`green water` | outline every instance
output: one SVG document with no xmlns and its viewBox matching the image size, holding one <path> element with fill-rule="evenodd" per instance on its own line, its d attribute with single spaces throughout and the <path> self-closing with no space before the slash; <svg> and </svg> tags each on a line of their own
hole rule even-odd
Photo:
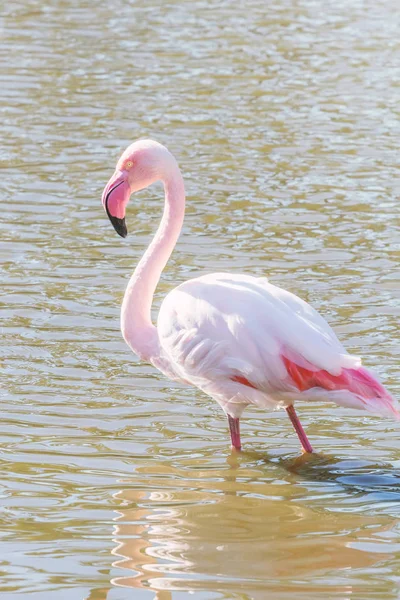
<svg viewBox="0 0 400 600">
<path fill-rule="evenodd" d="M 243 423 L 244 453 L 230 454 L 227 424 L 217 404 L 196 390 L 175 385 L 130 354 L 119 333 L 119 307 L 127 280 L 152 234 L 162 210 L 162 189 L 158 186 L 137 195 L 128 210 L 129 238 L 120 240 L 105 217 L 99 197 L 124 146 L 140 136 L 154 137 L 175 153 L 185 178 L 188 206 L 183 233 L 158 289 L 156 304 L 170 288 L 195 275 L 224 270 L 264 275 L 308 300 L 329 320 L 349 350 L 362 357 L 399 398 L 399 268 L 400 13 L 397 0 L 280 0 L 274 2 L 180 1 L 149 3 L 142 1 L 14 0 L 1 9 L 0 78 L 2 209 L 0 228 L 1 278 L 1 496 L 0 595 L 3 600 L 147 600 L 197 600 L 332 599 L 397 599 L 400 594 L 400 424 L 322 403 L 297 409 L 317 455 L 300 457 L 298 441 L 285 414 L 247 410 Z"/>
</svg>

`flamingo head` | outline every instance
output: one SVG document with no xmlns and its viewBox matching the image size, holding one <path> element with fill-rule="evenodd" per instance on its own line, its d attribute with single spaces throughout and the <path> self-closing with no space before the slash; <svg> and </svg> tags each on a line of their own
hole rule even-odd
<svg viewBox="0 0 400 600">
<path fill-rule="evenodd" d="M 144 189 L 156 181 L 165 179 L 174 158 L 164 146 L 152 140 L 138 140 L 129 146 L 123 153 L 117 163 L 115 171 L 105 187 L 102 196 L 102 202 L 106 212 L 117 233 L 122 237 L 127 237 L 127 229 L 125 221 L 125 215 L 126 207 L 133 192 Z"/>
</svg>

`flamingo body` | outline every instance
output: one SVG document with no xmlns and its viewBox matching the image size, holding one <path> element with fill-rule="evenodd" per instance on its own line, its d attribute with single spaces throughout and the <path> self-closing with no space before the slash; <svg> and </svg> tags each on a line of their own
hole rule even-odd
<svg viewBox="0 0 400 600">
<path fill-rule="evenodd" d="M 215 399 L 227 413 L 233 446 L 240 448 L 239 418 L 247 404 L 266 409 L 285 408 L 305 451 L 311 452 L 312 448 L 292 405 L 299 399 L 310 401 L 324 399 L 347 407 L 365 410 L 371 413 L 400 418 L 396 401 L 371 373 L 361 365 L 361 360 L 347 352 L 323 317 L 308 304 L 293 294 L 269 283 L 267 279 L 233 273 L 214 273 L 190 280 L 173 289 L 165 298 L 160 308 L 156 328 L 151 321 L 151 306 L 156 285 L 180 234 L 184 216 L 185 196 L 183 180 L 177 162 L 165 147 L 150 140 L 141 140 L 129 146 L 118 161 L 116 170 L 103 191 L 103 205 L 116 230 L 122 237 L 126 237 L 125 209 L 132 192 L 142 189 L 159 180 L 163 181 L 165 192 L 164 214 L 156 234 L 135 270 L 126 289 L 121 312 L 121 327 L 124 338 L 133 351 L 144 360 L 150 362 L 170 378 L 196 386 Z"/>
<path fill-rule="evenodd" d="M 396 416 L 393 400 L 377 380 L 362 367 L 359 358 L 348 354 L 326 321 L 310 305 L 291 293 L 269 283 L 267 279 L 227 273 L 215 273 L 185 282 L 169 293 L 162 303 L 157 324 L 160 343 L 167 363 L 178 378 L 199 388 L 216 400 L 226 413 L 236 418 L 240 417 L 245 407 L 250 404 L 267 409 L 291 406 L 297 398 L 309 401 L 325 399 L 347 407 L 361 409 L 388 416 Z"/>
</svg>

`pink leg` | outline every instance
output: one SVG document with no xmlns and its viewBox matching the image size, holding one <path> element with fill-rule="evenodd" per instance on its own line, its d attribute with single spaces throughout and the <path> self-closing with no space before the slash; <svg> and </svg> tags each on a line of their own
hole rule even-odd
<svg viewBox="0 0 400 600">
<path fill-rule="evenodd" d="M 312 453 L 313 449 L 300 422 L 293 405 L 286 407 L 286 411 L 296 432 L 298 436 L 304 452 Z"/>
<path fill-rule="evenodd" d="M 241 449 L 240 430 L 239 418 L 234 418 L 229 415 L 228 414 L 228 419 L 230 430 L 231 437 L 232 447 L 238 450 L 240 450 Z"/>
</svg>

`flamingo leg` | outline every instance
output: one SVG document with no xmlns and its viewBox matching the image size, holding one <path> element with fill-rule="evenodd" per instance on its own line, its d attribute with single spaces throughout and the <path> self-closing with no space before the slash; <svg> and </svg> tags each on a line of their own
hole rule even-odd
<svg viewBox="0 0 400 600">
<path fill-rule="evenodd" d="M 303 451 L 307 453 L 312 453 L 313 449 L 301 424 L 293 405 L 286 407 L 286 411 L 297 434 L 299 438 Z"/>
<path fill-rule="evenodd" d="M 231 437 L 232 447 L 238 450 L 242 449 L 241 448 L 240 431 L 240 427 L 239 418 L 234 418 L 229 415 L 228 414 L 228 419 Z"/>
</svg>

